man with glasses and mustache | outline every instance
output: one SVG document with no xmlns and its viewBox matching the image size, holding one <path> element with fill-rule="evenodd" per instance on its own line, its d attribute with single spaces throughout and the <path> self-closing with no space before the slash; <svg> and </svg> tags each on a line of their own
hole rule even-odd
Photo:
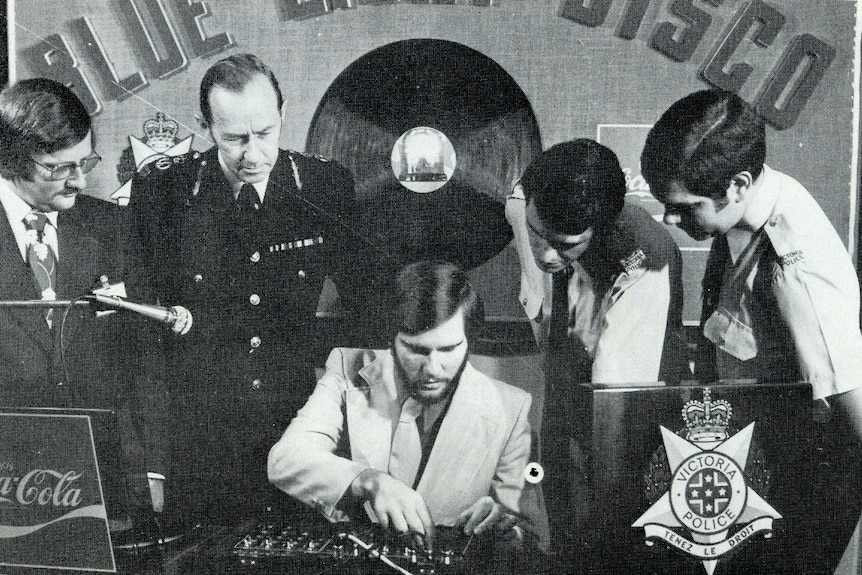
<svg viewBox="0 0 862 575">
<path fill-rule="evenodd" d="M 269 478 L 276 486 L 334 521 L 369 519 L 396 533 L 416 535 L 428 549 L 432 547 L 435 525 L 456 526 L 468 534 L 490 533 L 513 544 L 521 540 L 520 522 L 529 529 L 536 522 L 521 520 L 533 507 L 524 502 L 524 472 L 530 453 L 531 430 L 527 419 L 532 399 L 528 393 L 478 372 L 468 361 L 469 346 L 483 320 L 481 302 L 462 271 L 452 264 L 423 261 L 406 266 L 398 276 L 390 329 L 392 345 L 386 350 L 334 348 L 326 363 L 326 370 L 310 398 L 269 453 Z"/>
<path fill-rule="evenodd" d="M 94 150 L 90 116 L 78 98 L 66 86 L 48 79 L 24 79 L 0 92 L 0 284 L 0 300 L 73 300 L 91 292 L 103 275 L 113 282 L 124 282 L 129 299 L 148 302 L 152 296 L 136 265 L 129 232 L 132 228 L 120 207 L 82 194 L 87 185 L 87 175 L 101 160 Z M 165 424 L 166 402 L 158 327 L 135 315 L 119 313 L 99 317 L 85 308 L 74 308 L 65 316 L 65 308 L 0 306 L 0 404 L 5 406 L 91 408 L 113 409 L 118 412 L 122 445 L 129 462 L 142 462 L 150 473 L 153 504 L 161 509 L 162 483 L 167 467 L 169 441 Z M 142 493 L 147 496 L 146 482 L 142 480 Z"/>
<path fill-rule="evenodd" d="M 586 458 L 577 439 L 581 424 L 573 402 L 573 391 L 579 383 L 623 383 L 677 381 L 687 375 L 681 338 L 682 285 L 680 251 L 667 231 L 640 206 L 625 202 L 626 181 L 614 152 L 591 139 L 579 139 L 551 146 L 527 167 L 507 202 L 507 217 L 512 225 L 522 271 L 521 302 L 531 322 L 544 357 L 546 382 L 541 439 L 542 462 L 546 472 L 542 485 L 550 523 L 552 548 L 562 554 L 581 554 L 576 544 L 589 507 L 589 492 L 584 478 Z"/>
</svg>

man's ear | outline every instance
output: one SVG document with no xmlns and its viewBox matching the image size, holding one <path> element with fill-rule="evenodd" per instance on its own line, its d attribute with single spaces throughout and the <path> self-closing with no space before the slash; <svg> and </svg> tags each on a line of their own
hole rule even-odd
<svg viewBox="0 0 862 575">
<path fill-rule="evenodd" d="M 206 132 L 209 128 L 208 122 L 204 119 L 202 115 L 198 114 L 195 114 L 194 116 L 197 122 L 201 129 L 205 130 Z"/>
<path fill-rule="evenodd" d="M 285 121 L 287 113 L 288 107 L 288 102 L 286 99 L 282 104 L 282 105 L 280 109 L 280 117 L 283 123 Z"/>
<path fill-rule="evenodd" d="M 738 202 L 743 200 L 747 195 L 752 186 L 754 179 L 752 175 L 749 171 L 743 171 L 736 174 L 732 177 L 727 190 L 727 197 L 730 202 Z"/>
</svg>

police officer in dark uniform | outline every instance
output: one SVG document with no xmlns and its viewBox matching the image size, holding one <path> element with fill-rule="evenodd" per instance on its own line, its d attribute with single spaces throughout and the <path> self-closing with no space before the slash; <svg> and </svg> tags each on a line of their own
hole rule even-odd
<svg viewBox="0 0 862 575">
<path fill-rule="evenodd" d="M 278 147 L 284 102 L 273 72 L 253 54 L 237 54 L 217 62 L 206 72 L 200 89 L 201 125 L 217 144 L 207 152 L 157 160 L 133 182 L 131 202 L 159 301 L 188 308 L 194 320 L 189 334 L 175 336 L 169 344 L 175 470 L 166 488 L 170 508 L 180 509 L 186 523 L 234 524 L 238 518 L 258 515 L 267 506 L 286 504 L 287 499 L 267 483 L 266 455 L 315 386 L 313 343 L 318 337 L 314 320 L 325 276 L 334 278 L 343 302 L 358 288 L 343 281 L 347 264 L 356 265 L 351 221 L 354 195 L 351 173 L 339 165 Z"/>
</svg>

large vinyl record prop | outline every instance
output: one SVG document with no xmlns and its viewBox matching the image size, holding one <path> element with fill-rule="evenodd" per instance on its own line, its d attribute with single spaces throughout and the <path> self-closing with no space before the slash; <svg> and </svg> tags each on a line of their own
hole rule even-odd
<svg viewBox="0 0 862 575">
<path fill-rule="evenodd" d="M 374 50 L 353 63 L 332 84 L 322 100 L 310 128 L 306 149 L 345 165 L 353 172 L 361 218 L 356 240 L 371 243 L 380 253 L 373 265 L 380 274 L 392 275 L 406 263 L 423 259 L 446 260 L 471 269 L 491 259 L 511 241 L 511 230 L 504 216 L 504 200 L 513 182 L 541 148 L 536 120 L 525 96 L 509 75 L 491 59 L 463 45 L 447 41 L 419 39 L 393 43 Z M 410 150 L 424 150 L 427 157 L 412 159 Z"/>
</svg>

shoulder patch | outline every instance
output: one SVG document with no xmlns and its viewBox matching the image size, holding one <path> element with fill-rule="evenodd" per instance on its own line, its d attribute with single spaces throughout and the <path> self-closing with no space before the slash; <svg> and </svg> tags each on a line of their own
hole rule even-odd
<svg viewBox="0 0 862 575">
<path fill-rule="evenodd" d="M 628 256 L 620 261 L 626 273 L 631 273 L 641 267 L 646 260 L 646 256 L 642 250 L 639 248 Z"/>
<path fill-rule="evenodd" d="M 805 259 L 804 253 L 792 232 L 790 224 L 783 215 L 779 214 L 770 218 L 764 228 L 765 231 L 782 267 L 795 264 Z"/>
<path fill-rule="evenodd" d="M 805 259 L 804 253 L 800 250 L 796 250 L 786 254 L 780 255 L 780 263 L 782 267 L 786 267 L 797 263 Z"/>
</svg>

